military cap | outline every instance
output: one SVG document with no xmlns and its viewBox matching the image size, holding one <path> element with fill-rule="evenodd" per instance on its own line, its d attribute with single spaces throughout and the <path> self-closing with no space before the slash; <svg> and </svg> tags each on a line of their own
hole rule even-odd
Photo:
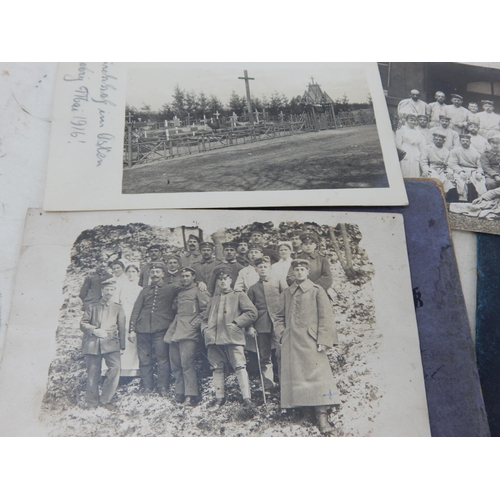
<svg viewBox="0 0 500 500">
<path fill-rule="evenodd" d="M 416 89 L 412 89 L 410 92 L 410 94 L 416 94 L 420 95 L 420 91 Z"/>
<path fill-rule="evenodd" d="M 193 274 L 193 276 L 196 276 L 196 272 L 193 268 L 189 267 L 185 266 L 187 267 L 183 267 L 180 271 L 181 273 L 185 272 L 189 272 Z"/>
<path fill-rule="evenodd" d="M 271 261 L 269 256 L 263 256 L 262 258 L 258 258 L 253 262 L 254 266 L 258 266 L 259 264 L 266 263 L 271 264 Z"/>
<path fill-rule="evenodd" d="M 103 288 L 107 286 L 117 287 L 116 286 L 116 279 L 114 278 L 110 278 L 106 280 L 101 282 L 101 287 Z"/>
<path fill-rule="evenodd" d="M 494 104 L 493 101 L 489 100 L 481 100 L 481 103 L 484 104 L 488 104 L 492 105 Z"/>
<path fill-rule="evenodd" d="M 278 250 L 281 246 L 287 246 L 292 250 L 293 250 L 293 246 L 291 242 L 289 241 L 280 241 L 277 246 Z"/>
<path fill-rule="evenodd" d="M 180 263 L 181 260 L 179 255 L 175 254 L 168 254 L 168 255 L 164 257 L 164 262 L 168 262 L 169 260 L 174 259 L 178 261 Z"/>
<path fill-rule="evenodd" d="M 200 243 L 200 249 L 205 248 L 209 248 L 213 249 L 215 247 L 214 243 L 213 243 L 209 241 L 205 241 Z"/>
<path fill-rule="evenodd" d="M 320 243 L 316 234 L 311 232 L 306 232 L 308 233 L 302 233 L 300 236 L 301 241 L 304 243 L 308 240 L 309 240 L 317 244 Z"/>
<path fill-rule="evenodd" d="M 464 98 L 460 95 L 456 94 L 451 94 L 450 96 L 451 98 L 455 98 L 459 99 L 463 101 Z"/>
<path fill-rule="evenodd" d="M 100 252 L 97 258 L 98 261 L 108 261 L 109 257 L 105 252 Z"/>
<path fill-rule="evenodd" d="M 215 270 L 216 278 L 220 279 L 219 278 L 227 276 L 231 276 L 232 272 L 230 268 L 229 267 L 223 266 L 224 267 L 220 267 Z"/>
<path fill-rule="evenodd" d="M 160 269 L 166 272 L 166 268 L 164 263 L 162 262 L 152 262 L 150 265 L 150 270 L 155 269 Z"/>
<path fill-rule="evenodd" d="M 446 134 L 443 133 L 439 131 L 435 131 L 431 134 L 434 136 L 439 136 L 445 138 L 446 138 Z"/>
<path fill-rule="evenodd" d="M 488 142 L 493 143 L 500 143 L 500 134 L 496 134 L 494 135 L 488 139 Z"/>
<path fill-rule="evenodd" d="M 187 240 L 189 241 L 189 239 L 194 239 L 199 243 L 201 242 L 200 238 L 193 234 L 192 234 L 188 236 Z"/>
<path fill-rule="evenodd" d="M 226 242 L 222 243 L 223 249 L 230 248 L 237 250 L 238 242 L 236 241 L 229 241 L 231 242 Z"/>
<path fill-rule="evenodd" d="M 161 249 L 160 245 L 156 244 L 154 244 L 148 247 L 148 252 L 153 249 L 157 249 L 161 251 Z"/>
<path fill-rule="evenodd" d="M 310 262 L 308 260 L 304 259 L 296 259 L 292 261 L 291 265 L 292 269 L 294 269 L 299 266 L 303 266 L 308 268 L 308 270 L 310 266 Z"/>
<path fill-rule="evenodd" d="M 248 249 L 250 250 L 255 249 L 262 251 L 263 251 L 263 249 L 261 245 L 255 243 L 251 243 L 248 245 Z"/>
<path fill-rule="evenodd" d="M 450 120 L 452 119 L 449 116 L 441 114 L 440 116 L 439 114 L 439 119 L 445 119 L 449 121 Z"/>
</svg>

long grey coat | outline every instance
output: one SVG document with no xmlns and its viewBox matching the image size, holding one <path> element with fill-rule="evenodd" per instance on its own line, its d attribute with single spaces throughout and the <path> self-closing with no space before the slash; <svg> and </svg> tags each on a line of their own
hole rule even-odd
<svg viewBox="0 0 500 500">
<path fill-rule="evenodd" d="M 281 347 L 280 379 L 281 389 L 281 408 L 289 408 L 303 406 L 318 406 L 340 404 L 340 399 L 325 350 L 319 353 L 317 349 L 320 344 L 331 347 L 338 342 L 331 305 L 325 291 L 308 279 L 299 285 L 294 284 L 283 292 L 282 306 L 276 315 L 275 328 L 276 333 L 280 339 Z"/>
</svg>

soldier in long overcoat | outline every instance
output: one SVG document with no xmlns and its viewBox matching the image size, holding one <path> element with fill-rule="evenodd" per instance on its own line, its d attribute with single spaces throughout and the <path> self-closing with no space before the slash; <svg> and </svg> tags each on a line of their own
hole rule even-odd
<svg viewBox="0 0 500 500">
<path fill-rule="evenodd" d="M 281 307 L 276 316 L 275 323 L 275 332 L 280 342 L 280 360 L 281 408 L 314 407 L 320 431 L 325 434 L 332 431 L 327 419 L 327 411 L 330 405 L 340 404 L 340 398 L 325 349 L 338 343 L 332 309 L 327 295 L 323 288 L 313 283 L 309 278 L 309 260 L 301 259 L 292 261 L 292 267 L 294 271 L 295 283 L 283 292 Z"/>
</svg>

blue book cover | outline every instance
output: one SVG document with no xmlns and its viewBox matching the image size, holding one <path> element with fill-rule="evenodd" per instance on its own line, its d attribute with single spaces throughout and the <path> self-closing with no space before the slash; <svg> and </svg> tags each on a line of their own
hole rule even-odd
<svg viewBox="0 0 500 500">
<path fill-rule="evenodd" d="M 476 348 L 478 367 L 488 419 L 492 436 L 500 436 L 500 313 L 499 300 L 500 266 L 500 235 L 484 234 L 479 233 L 477 237 L 477 301 L 476 324 Z"/>
<path fill-rule="evenodd" d="M 500 435 L 500 356 L 500 311 L 497 292 L 500 281 L 500 236 L 481 235 L 478 242 L 480 261 L 478 295 L 480 284 L 484 285 L 482 296 L 479 300 L 478 317 L 478 361 L 482 378 L 488 375 L 488 383 L 483 383 L 484 399 L 481 389 L 473 341 L 471 337 L 464 300 L 447 217 L 445 201 L 440 187 L 432 179 L 418 180 L 405 180 L 409 203 L 407 207 L 367 209 L 371 211 L 401 213 L 404 217 L 408 252 L 418 327 L 432 436 L 488 436 L 490 432 L 486 415 L 485 404 L 490 416 L 490 425 L 496 425 L 493 435 Z M 494 422 L 489 410 L 490 404 L 497 416 Z M 483 250 L 479 245 L 480 240 L 489 246 Z M 489 278 L 485 280 L 486 266 Z M 486 308 L 489 303 L 495 307 Z"/>
</svg>

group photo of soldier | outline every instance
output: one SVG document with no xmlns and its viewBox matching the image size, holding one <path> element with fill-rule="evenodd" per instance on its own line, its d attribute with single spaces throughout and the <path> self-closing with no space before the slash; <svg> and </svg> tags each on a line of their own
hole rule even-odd
<svg viewBox="0 0 500 500">
<path fill-rule="evenodd" d="M 71 398 L 80 408 L 90 411 L 118 413 L 127 398 L 139 407 L 151 398 L 161 407 L 162 400 L 171 407 L 187 411 L 191 408 L 215 416 L 230 408 L 238 421 L 249 421 L 269 406 L 276 407 L 283 419 L 295 416 L 302 422 L 316 426 L 322 435 L 338 435 L 334 418 L 341 410 L 342 382 L 333 375 L 343 361 L 343 348 L 337 352 L 339 312 L 345 313 L 340 282 L 335 286 L 332 266 L 339 268 L 349 286 L 359 287 L 370 280 L 370 272 L 356 271 L 353 262 L 369 264 L 363 251 L 357 249 L 360 238 L 354 226 L 328 228 L 311 222 L 275 228 L 271 223 L 253 223 L 234 234 L 233 229 L 204 239 L 202 230 L 183 234 L 184 244 L 180 247 L 167 244 L 164 237 L 132 244 L 113 241 L 111 231 L 102 230 L 106 243 L 90 246 L 86 238 L 75 244 L 73 257 L 75 291 L 78 283 L 78 296 L 70 300 L 62 316 L 73 319 L 67 335 L 75 340 L 71 360 L 80 362 L 78 380 L 72 380 Z M 45 402 L 61 400 L 61 380 L 50 377 Z M 372 316 L 370 301 L 364 300 L 357 313 Z M 82 340 L 79 354 L 76 341 L 79 336 Z"/>
<path fill-rule="evenodd" d="M 446 201 L 452 203 L 451 212 L 466 213 L 472 210 L 486 209 L 485 204 L 490 205 L 491 200 L 500 198 L 500 116 L 495 112 L 494 101 L 485 98 L 479 102 L 464 102 L 464 98 L 458 94 L 447 95 L 440 90 L 435 93 L 435 101 L 427 103 L 420 99 L 419 89 L 412 89 L 409 98 L 401 100 L 397 108 L 398 120 L 395 136 L 403 177 L 426 177 L 440 180 L 446 195 Z M 492 216 L 490 210 L 482 216 Z"/>
</svg>

